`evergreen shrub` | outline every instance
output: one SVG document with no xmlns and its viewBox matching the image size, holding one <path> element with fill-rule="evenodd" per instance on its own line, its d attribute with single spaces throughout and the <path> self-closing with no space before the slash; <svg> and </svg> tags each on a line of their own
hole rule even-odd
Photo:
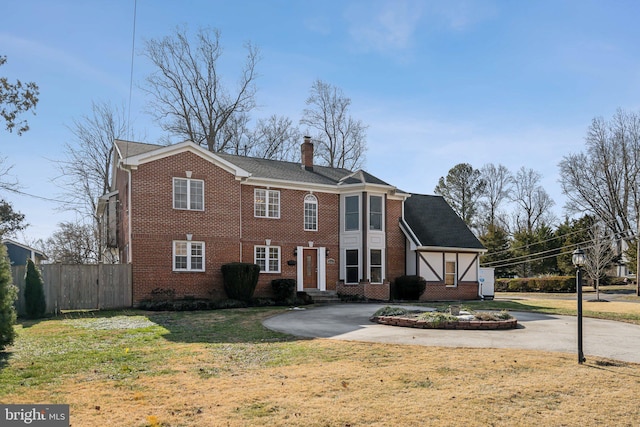
<svg viewBox="0 0 640 427">
<path fill-rule="evenodd" d="M 426 281 L 423 277 L 416 275 L 404 275 L 406 276 L 401 276 L 395 279 L 394 291 L 395 295 L 395 299 L 404 300 L 418 300 L 426 288 Z"/>
<path fill-rule="evenodd" d="M 43 317 L 46 311 L 46 305 L 43 280 L 39 270 L 32 259 L 28 259 L 27 262 L 25 280 L 25 289 L 24 293 L 25 297 L 25 307 L 27 318 L 35 319 Z"/>
<path fill-rule="evenodd" d="M 229 298 L 250 303 L 257 285 L 260 269 L 257 264 L 245 263 L 237 263 L 224 264 L 221 268 L 224 280 L 224 288 Z"/>
<path fill-rule="evenodd" d="M 18 290 L 13 284 L 10 264 L 8 260 L 7 253 L 5 245 L 0 244 L 0 351 L 12 344 L 15 338 L 15 333 L 14 326 L 16 322 L 16 313 L 14 303 L 17 298 Z"/>
<path fill-rule="evenodd" d="M 576 291 L 576 280 L 575 276 L 549 276 L 545 277 L 527 278 L 496 279 L 495 284 L 495 291 L 500 292 L 527 292 L 570 293 Z"/>
<path fill-rule="evenodd" d="M 291 303 L 295 298 L 296 284 L 297 284 L 295 279 L 275 279 L 271 281 L 271 285 L 274 293 L 275 300 L 280 303 Z"/>
</svg>

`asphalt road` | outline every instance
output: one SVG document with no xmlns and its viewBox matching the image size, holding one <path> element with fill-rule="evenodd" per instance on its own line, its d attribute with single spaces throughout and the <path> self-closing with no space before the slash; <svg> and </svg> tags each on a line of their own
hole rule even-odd
<svg viewBox="0 0 640 427">
<path fill-rule="evenodd" d="M 518 328 L 510 330 L 494 331 L 436 330 L 407 328 L 381 325 L 369 321 L 369 317 L 384 304 L 337 304 L 335 305 L 317 306 L 291 311 L 265 320 L 264 325 L 270 329 L 302 337 L 312 337 L 371 342 L 451 347 L 496 348 L 507 348 L 550 351 L 577 354 L 577 317 L 522 312 L 510 312 L 518 321 Z M 586 359 L 591 355 L 622 361 L 640 363 L 640 326 L 613 321 L 583 318 L 583 348 Z M 417 309 L 426 309 L 423 307 L 413 307 Z"/>
</svg>

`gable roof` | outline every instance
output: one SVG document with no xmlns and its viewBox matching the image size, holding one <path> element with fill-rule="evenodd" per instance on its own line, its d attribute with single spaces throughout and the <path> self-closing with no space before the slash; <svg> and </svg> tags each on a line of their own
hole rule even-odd
<svg viewBox="0 0 640 427">
<path fill-rule="evenodd" d="M 316 165 L 310 170 L 305 169 L 301 163 L 242 156 L 219 152 L 213 153 L 190 141 L 167 146 L 120 140 L 114 142 L 119 157 L 127 164 L 134 166 L 144 162 L 183 151 L 191 151 L 202 156 L 215 163 L 221 164 L 237 175 L 258 180 L 268 180 L 318 185 L 334 186 L 365 185 L 384 186 L 396 190 L 393 186 L 363 170 L 353 172 L 347 169 Z"/>
<path fill-rule="evenodd" d="M 17 248 L 18 250 L 30 253 L 30 254 L 43 260 L 48 260 L 47 256 L 41 251 L 37 249 L 31 247 L 25 244 L 23 244 L 7 238 L 1 240 L 2 245 L 3 243 L 7 248 L 9 257 L 11 258 L 16 255 L 16 252 L 11 249 L 11 247 Z M 25 260 L 19 260 L 11 259 L 12 264 L 19 262 L 21 266 Z"/>
<path fill-rule="evenodd" d="M 409 239 L 419 248 L 449 248 L 466 249 L 474 251 L 484 251 L 485 248 L 464 222 L 441 196 L 413 194 L 405 201 L 404 210 L 404 225 L 401 221 L 401 226 Z"/>
</svg>

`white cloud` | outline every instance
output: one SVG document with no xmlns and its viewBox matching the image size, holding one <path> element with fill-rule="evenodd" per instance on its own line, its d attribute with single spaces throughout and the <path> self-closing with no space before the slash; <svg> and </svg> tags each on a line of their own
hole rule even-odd
<svg viewBox="0 0 640 427">
<path fill-rule="evenodd" d="M 358 48 L 367 51 L 390 52 L 407 49 L 412 46 L 414 35 L 422 14 L 422 2 L 407 0 L 399 0 L 391 2 L 382 1 L 357 3 L 352 4 L 347 10 L 345 17 L 349 25 L 348 32 Z"/>
</svg>

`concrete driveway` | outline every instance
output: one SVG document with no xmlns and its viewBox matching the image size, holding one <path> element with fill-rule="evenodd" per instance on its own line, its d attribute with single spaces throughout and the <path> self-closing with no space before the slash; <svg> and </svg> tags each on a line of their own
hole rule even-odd
<svg viewBox="0 0 640 427">
<path fill-rule="evenodd" d="M 577 317 L 561 316 L 522 312 L 510 312 L 518 321 L 518 329 L 497 331 L 431 330 L 398 327 L 382 325 L 370 322 L 368 318 L 384 304 L 337 304 L 335 305 L 319 306 L 295 310 L 267 319 L 263 323 L 269 329 L 302 337 L 312 337 L 371 342 L 451 347 L 510 348 L 575 353 L 577 358 Z M 640 326 L 612 321 L 583 318 L 583 348 L 586 358 L 590 355 L 604 357 L 622 361 L 640 363 Z M 423 311 L 426 307 L 412 307 Z"/>
</svg>

